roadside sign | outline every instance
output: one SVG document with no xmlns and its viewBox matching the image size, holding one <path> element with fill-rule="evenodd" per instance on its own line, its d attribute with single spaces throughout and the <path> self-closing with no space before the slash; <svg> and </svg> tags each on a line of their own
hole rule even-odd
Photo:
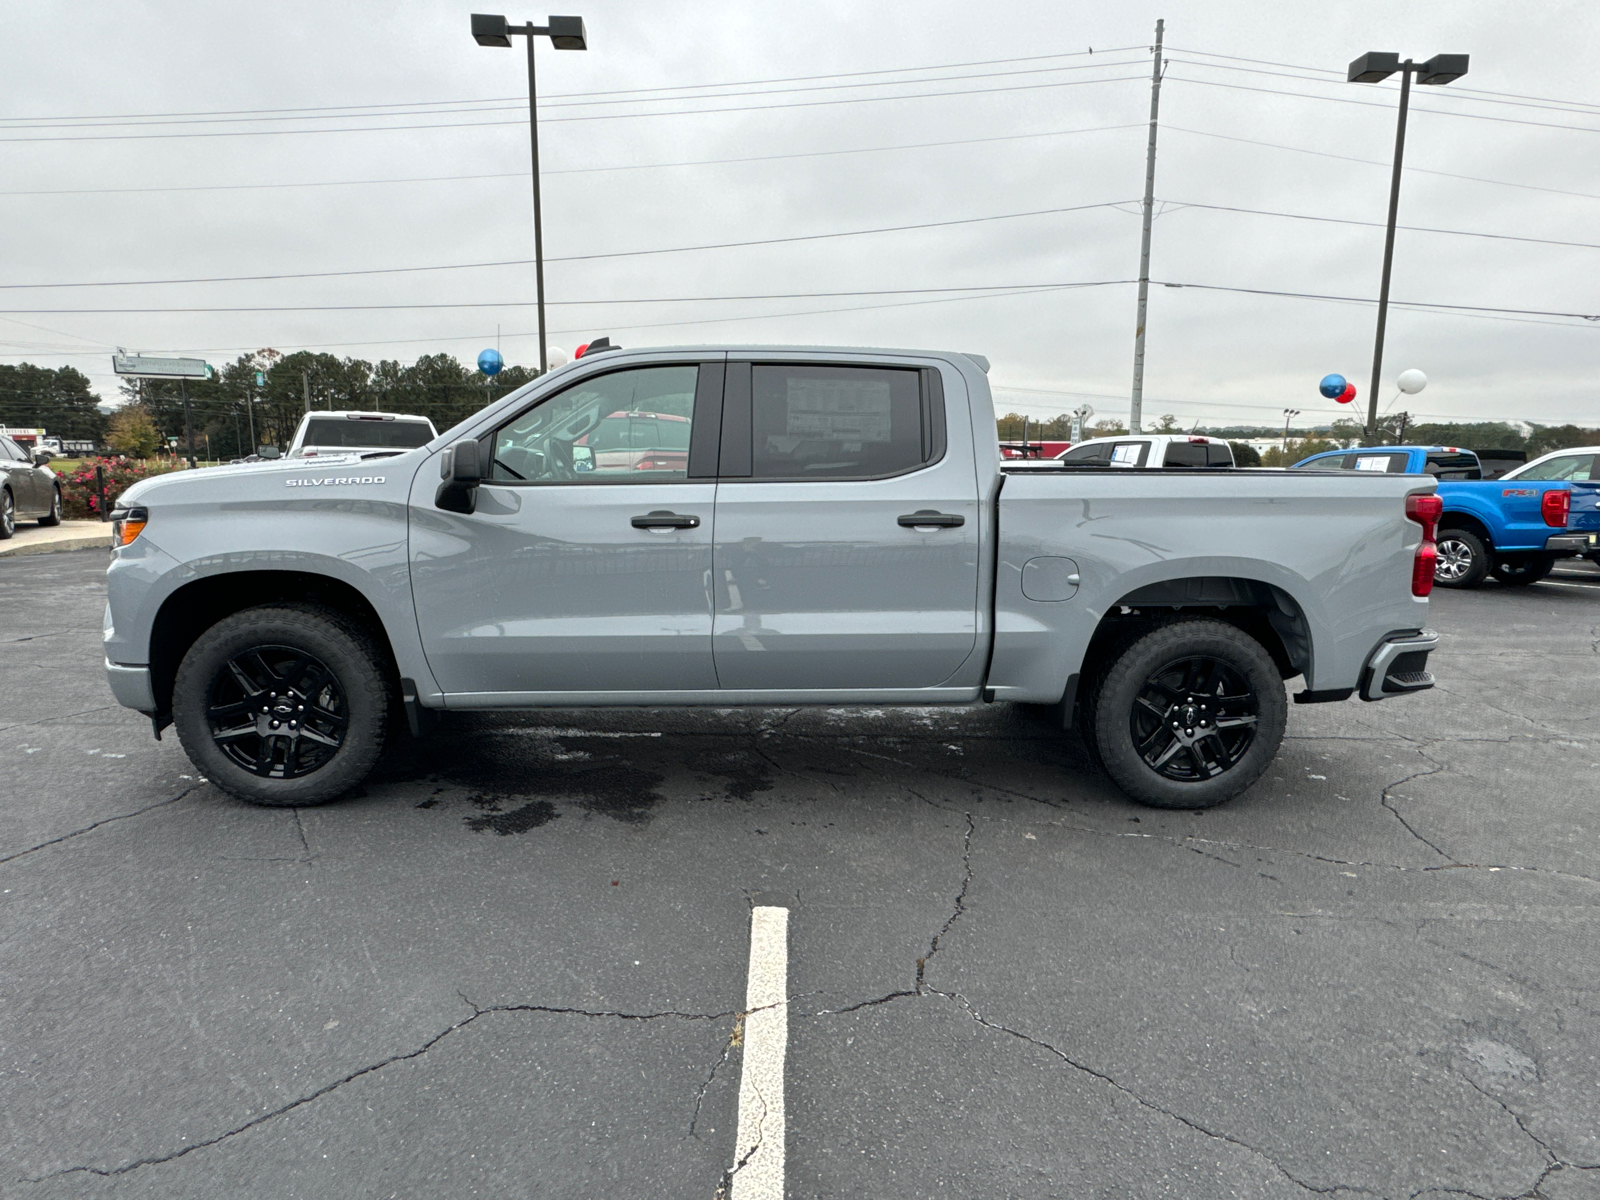
<svg viewBox="0 0 1600 1200">
<path fill-rule="evenodd" d="M 255 385 L 259 388 L 265 386 L 266 382 L 265 373 L 258 371 L 255 374 Z"/>
<path fill-rule="evenodd" d="M 201 359 L 118 354 L 113 356 L 114 372 L 119 375 L 162 379 L 209 379 L 213 369 Z"/>
</svg>

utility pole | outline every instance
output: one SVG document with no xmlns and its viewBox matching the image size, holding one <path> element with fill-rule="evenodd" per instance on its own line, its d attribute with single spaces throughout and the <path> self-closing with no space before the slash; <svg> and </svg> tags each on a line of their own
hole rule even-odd
<svg viewBox="0 0 1600 1200">
<path fill-rule="evenodd" d="M 197 465 L 194 451 L 194 442 L 192 430 L 191 407 L 185 379 L 180 378 L 180 386 L 183 404 L 185 435 L 187 454 L 190 469 L 194 469 Z"/>
<path fill-rule="evenodd" d="M 1160 89 L 1163 67 L 1162 51 L 1164 20 L 1158 19 L 1156 25 L 1145 187 L 1143 206 L 1143 220 L 1132 391 L 1130 411 L 1130 435 L 1141 433 L 1142 407 L 1151 235 Z"/>
<path fill-rule="evenodd" d="M 1293 416 L 1300 415 L 1300 410 L 1295 410 L 1286 408 L 1284 411 L 1285 415 L 1285 423 L 1282 447 L 1282 452 L 1285 457 L 1287 456 L 1287 444 L 1289 436 L 1290 423 Z"/>
</svg>

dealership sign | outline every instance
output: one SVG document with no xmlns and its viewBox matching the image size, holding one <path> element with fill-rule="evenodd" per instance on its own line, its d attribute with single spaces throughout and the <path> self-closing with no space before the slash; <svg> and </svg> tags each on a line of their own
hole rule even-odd
<svg viewBox="0 0 1600 1200">
<path fill-rule="evenodd" d="M 214 370 L 204 360 L 189 358 L 117 354 L 113 356 L 114 372 L 119 375 L 136 377 L 162 379 L 210 379 Z"/>
</svg>

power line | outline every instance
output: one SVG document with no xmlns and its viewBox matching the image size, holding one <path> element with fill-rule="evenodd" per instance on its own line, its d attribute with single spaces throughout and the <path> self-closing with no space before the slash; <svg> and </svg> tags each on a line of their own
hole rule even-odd
<svg viewBox="0 0 1600 1200">
<path fill-rule="evenodd" d="M 898 74 L 1039 61 L 1050 59 L 1092 56 L 1095 51 L 1081 51 L 918 66 L 762 79 L 728 81 L 721 83 L 680 85 L 587 92 L 550 93 L 549 99 L 556 100 L 617 96 L 640 93 L 692 91 L 713 88 L 862 77 L 867 75 Z M 191 111 L 187 112 L 102 114 L 80 116 L 0 117 L 0 123 L 33 120 L 89 121 L 139 117 L 193 117 L 328 111 L 335 109 L 351 110 L 418 107 L 431 105 L 521 103 L 525 96 L 492 97 L 492 98 L 397 102 L 361 105 L 325 105 L 290 108 Z M 1123 46 L 1099 51 L 1103 55 L 1139 50 L 1143 46 Z"/>
<path fill-rule="evenodd" d="M 1600 322 L 1600 314 L 1525 309 L 1505 307 L 1465 305 L 1434 302 L 1407 302 L 1390 299 L 1390 304 L 1399 307 L 1473 313 L 1512 314 L 1579 319 L 1590 322 Z M 1363 304 L 1377 304 L 1376 299 L 1285 291 L 1153 280 L 1165 288 L 1202 290 Z"/>
<path fill-rule="evenodd" d="M 1106 63 L 1078 64 L 916 79 L 821 84 L 815 86 L 715 93 L 692 97 L 670 96 L 563 102 L 547 100 L 541 102 L 540 109 L 587 108 L 602 105 L 682 102 L 686 100 L 720 100 L 754 96 L 769 96 L 853 88 L 895 87 L 1084 70 L 1141 65 L 1136 60 Z M 477 114 L 499 111 L 523 111 L 526 107 L 525 100 L 512 103 L 470 102 L 473 107 L 416 108 L 377 113 L 334 112 L 271 116 L 235 116 L 146 120 L 112 120 L 89 124 L 37 123 L 5 126 L 7 131 L 31 131 L 51 129 L 89 129 L 184 124 L 227 124 L 350 119 L 354 117 L 396 117 Z M 864 97 L 860 99 L 888 99 L 894 97 Z"/>
<path fill-rule="evenodd" d="M 1181 75 L 1172 77 L 1176 81 L 1193 85 L 1317 100 L 1359 106 L 1381 108 L 1391 112 L 1391 106 L 1378 101 L 1365 101 L 1344 97 L 1324 96 L 1307 93 L 1190 78 Z M 1575 126 L 1474 113 L 1454 112 L 1438 109 L 1420 108 L 1415 110 L 1443 116 L 1576 132 L 1600 133 L 1600 128 Z"/>
<path fill-rule="evenodd" d="M 1164 199 L 1163 202 L 1185 208 L 1265 216 L 1326 223 L 1332 223 L 1379 228 L 1387 228 L 1384 222 L 1264 210 Z M 1565 247 L 1600 249 L 1600 243 L 1587 243 L 1473 231 L 1403 225 L 1396 225 L 1397 229 L 1418 232 L 1424 232 Z"/>
<path fill-rule="evenodd" d="M 1391 162 L 1371 160 L 1303 147 L 1252 139 L 1166 124 L 1163 128 L 1193 135 L 1306 154 L 1348 162 L 1390 168 Z M 1471 176 L 1418 167 L 1406 166 L 1402 169 L 1408 173 L 1426 174 L 1463 181 L 1475 182 L 1587 199 L 1600 199 L 1600 195 L 1510 181 Z"/>
<path fill-rule="evenodd" d="M 1600 111 L 1590 107 L 1573 107 L 1564 102 L 1534 103 L 1516 99 L 1493 99 L 1476 93 L 1474 89 L 1453 87 L 1447 90 L 1432 92 L 1430 98 L 1530 108 L 1540 111 L 1565 112 L 1588 116 L 1600 115 Z M 1205 63 L 1182 59 L 1175 59 L 1181 64 L 1216 70 L 1225 70 L 1294 80 L 1313 84 L 1334 83 L 1344 84 L 1344 79 L 1324 79 L 1283 71 L 1262 70 L 1254 68 Z M 1452 115 L 1468 115 L 1422 106 L 1416 110 Z M 1296 68 L 1302 72 L 1313 68 Z"/>
<path fill-rule="evenodd" d="M 1257 65 L 1282 67 L 1332 76 L 1339 82 L 1345 81 L 1346 72 L 1340 70 L 1216 53 L 1186 47 L 1178 49 L 1180 53 L 1198 54 L 1204 57 L 1225 59 L 1230 61 L 1251 63 Z M 1589 109 L 1600 110 L 1600 103 L 1561 99 L 1479 89 L 1464 85 L 1457 85 L 1450 88 L 1450 95 L 1462 93 L 1515 100 L 1536 101 L 1564 105 L 1578 105 Z"/>
<path fill-rule="evenodd" d="M 993 143 L 1145 127 L 1143 121 L 1116 125 L 885 146 L 836 149 L 717 159 L 596 166 L 541 171 L 545 176 L 768 162 L 774 161 Z M 0 191 L 0 196 L 38 196 L 92 194 L 100 195 L 356 186 L 399 183 L 448 182 L 493 179 L 527 180 L 528 172 L 522 170 L 513 172 L 381 179 L 250 184 L 123 188 L 98 188 Z"/>
<path fill-rule="evenodd" d="M 941 293 L 980 293 L 999 290 L 1058 290 L 1069 288 L 1106 286 L 1128 282 L 1124 279 L 1084 282 L 959 286 L 795 293 L 568 300 L 558 302 L 562 307 L 631 304 L 666 304 Z M 355 304 L 268 306 L 222 306 L 0 310 L 4 312 L 17 312 L 57 314 L 159 314 L 357 311 L 386 311 L 529 307 L 537 302 L 529 300 L 489 302 L 436 302 L 397 304 Z"/>
<path fill-rule="evenodd" d="M 884 227 L 722 243 L 546 258 L 547 263 L 586 261 L 811 241 L 965 225 L 1115 207 L 1127 200 L 1094 204 Z M 520 259 L 412 267 L 378 268 L 330 272 L 288 273 L 224 277 L 149 280 L 92 281 L 77 283 L 10 284 L 0 285 L 0 290 L 76 287 L 106 287 L 245 282 L 357 276 L 530 265 L 533 259 Z"/>
<path fill-rule="evenodd" d="M 1136 80 L 1143 77 L 1135 75 L 1097 79 L 1060 80 L 1042 83 L 1010 85 L 994 88 L 974 88 L 943 92 L 791 102 L 771 105 L 753 105 L 638 113 L 615 113 L 543 118 L 541 123 L 546 124 L 762 111 L 963 96 L 973 96 Z M 244 130 L 182 132 L 151 134 L 97 134 L 80 137 L 0 138 L 0 143 L 67 143 L 91 141 L 250 137 L 467 128 L 525 124 L 521 118 L 478 122 L 433 123 L 418 125 L 349 127 L 343 128 Z"/>
</svg>

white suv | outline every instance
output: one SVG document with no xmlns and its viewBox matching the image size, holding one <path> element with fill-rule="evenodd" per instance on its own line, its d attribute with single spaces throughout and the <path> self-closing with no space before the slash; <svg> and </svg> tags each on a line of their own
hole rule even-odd
<svg viewBox="0 0 1600 1200">
<path fill-rule="evenodd" d="M 338 410 L 307 413 L 299 424 L 287 456 L 291 458 L 334 455 L 373 453 L 396 454 L 422 446 L 437 437 L 437 431 L 429 419 L 421 416 L 379 412 Z"/>
</svg>

